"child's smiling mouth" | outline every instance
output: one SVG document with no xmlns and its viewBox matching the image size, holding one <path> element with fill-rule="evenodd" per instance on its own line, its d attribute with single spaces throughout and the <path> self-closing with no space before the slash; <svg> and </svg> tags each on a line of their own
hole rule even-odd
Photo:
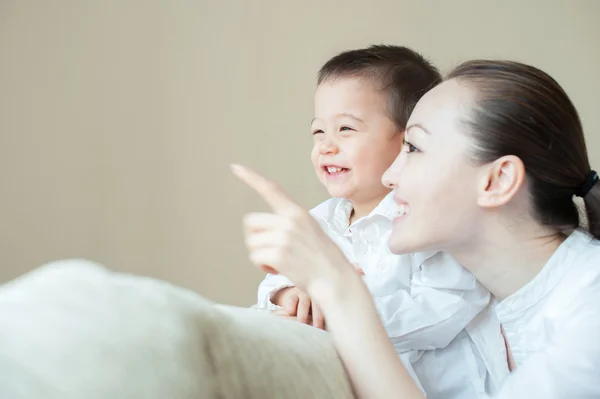
<svg viewBox="0 0 600 399">
<path fill-rule="evenodd" d="M 325 172 L 327 176 L 335 177 L 337 176 L 341 176 L 349 172 L 351 170 L 348 168 L 342 167 L 335 165 L 323 165 L 322 168 Z"/>
</svg>

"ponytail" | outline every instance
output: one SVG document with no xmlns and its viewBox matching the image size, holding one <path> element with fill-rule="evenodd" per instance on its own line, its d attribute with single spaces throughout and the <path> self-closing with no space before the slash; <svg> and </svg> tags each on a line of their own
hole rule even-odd
<svg viewBox="0 0 600 399">
<path fill-rule="evenodd" d="M 588 193 L 583 197 L 584 201 L 587 218 L 587 222 L 589 231 L 594 238 L 600 240 L 600 182 L 596 181 L 594 185 L 590 189 Z"/>
</svg>

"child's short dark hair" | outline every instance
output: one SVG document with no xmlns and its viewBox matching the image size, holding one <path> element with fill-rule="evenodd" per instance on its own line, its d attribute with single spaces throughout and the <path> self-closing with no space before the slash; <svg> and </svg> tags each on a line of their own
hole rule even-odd
<svg viewBox="0 0 600 399">
<path fill-rule="evenodd" d="M 428 91 L 442 81 L 440 71 L 420 54 L 406 47 L 389 45 L 374 45 L 367 48 L 342 52 L 325 63 L 318 73 L 318 84 L 339 78 L 352 77 L 371 79 L 378 84 L 380 89 L 389 93 L 389 100 L 388 105 L 391 118 L 399 129 L 404 130 L 410 115 L 419 99 Z"/>
</svg>

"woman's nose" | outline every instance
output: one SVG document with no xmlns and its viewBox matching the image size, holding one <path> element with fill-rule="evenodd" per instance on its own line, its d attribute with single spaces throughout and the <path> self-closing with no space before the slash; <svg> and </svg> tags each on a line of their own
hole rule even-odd
<svg viewBox="0 0 600 399">
<path fill-rule="evenodd" d="M 391 189 L 395 189 L 398 185 L 400 173 L 405 163 L 406 153 L 403 151 L 398 155 L 394 161 L 382 176 L 382 184 L 386 187 Z"/>
</svg>

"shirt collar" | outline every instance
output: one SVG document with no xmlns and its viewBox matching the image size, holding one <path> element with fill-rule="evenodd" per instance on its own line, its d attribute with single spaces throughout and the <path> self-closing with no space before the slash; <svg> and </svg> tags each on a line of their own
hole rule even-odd
<svg viewBox="0 0 600 399">
<path fill-rule="evenodd" d="M 579 255 L 585 252 L 585 249 L 593 239 L 588 233 L 581 229 L 577 229 L 569 235 L 553 254 L 543 268 L 532 280 L 519 290 L 502 301 L 496 307 L 496 313 L 501 321 L 508 321 L 512 319 L 516 313 L 528 309 L 536 304 L 541 300 L 560 282 Z"/>
<path fill-rule="evenodd" d="M 311 212 L 313 216 L 325 222 L 336 232 L 342 234 L 350 227 L 350 218 L 353 208 L 352 202 L 346 199 L 340 198 L 333 198 L 314 208 Z M 377 206 L 369 215 L 360 219 L 355 221 L 353 226 L 376 217 L 382 217 L 390 221 L 397 215 L 398 206 L 394 201 L 394 193 L 390 192 Z"/>
</svg>

